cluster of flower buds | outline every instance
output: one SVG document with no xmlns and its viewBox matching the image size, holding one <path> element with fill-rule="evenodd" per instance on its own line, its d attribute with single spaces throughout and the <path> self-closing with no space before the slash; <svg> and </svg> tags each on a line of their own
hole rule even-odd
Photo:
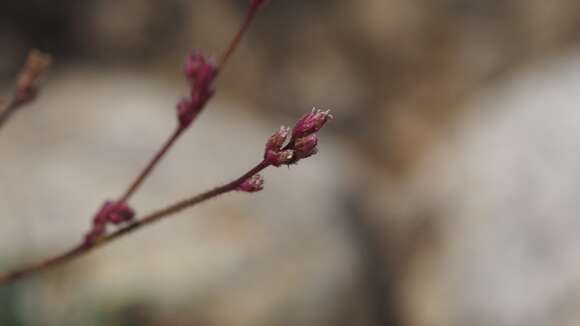
<svg viewBox="0 0 580 326">
<path fill-rule="evenodd" d="M 259 174 L 255 174 L 247 179 L 242 183 L 238 186 L 236 190 L 250 193 L 259 191 L 263 189 L 264 180 L 262 176 Z"/>
<path fill-rule="evenodd" d="M 134 211 L 129 206 L 123 202 L 106 201 L 94 217 L 92 223 L 92 228 L 85 236 L 85 245 L 91 245 L 101 237 L 106 234 L 106 228 L 107 224 L 112 224 L 116 225 L 132 221 L 135 215 Z"/>
<path fill-rule="evenodd" d="M 271 165 L 278 167 L 282 165 L 296 164 L 299 160 L 316 154 L 318 141 L 316 132 L 320 130 L 328 120 L 332 119 L 332 115 L 328 111 L 322 111 L 314 108 L 311 112 L 303 116 L 296 124 L 292 130 L 290 140 L 288 140 L 290 132 L 290 128 L 282 126 L 279 131 L 272 135 L 267 142 L 264 155 L 265 162 Z"/>
<path fill-rule="evenodd" d="M 191 85 L 190 97 L 186 99 L 181 100 L 177 106 L 177 112 L 179 124 L 181 128 L 187 128 L 192 122 L 201 110 L 207 101 L 213 96 L 214 92 L 212 84 L 217 74 L 217 66 L 212 62 L 199 53 L 193 53 L 188 58 L 184 67 L 185 74 Z"/>
</svg>

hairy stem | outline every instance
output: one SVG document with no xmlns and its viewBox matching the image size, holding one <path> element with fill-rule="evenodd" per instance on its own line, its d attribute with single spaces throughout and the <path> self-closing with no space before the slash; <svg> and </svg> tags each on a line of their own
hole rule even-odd
<svg viewBox="0 0 580 326">
<path fill-rule="evenodd" d="M 164 208 L 151 213 L 134 222 L 123 227 L 95 242 L 90 244 L 81 243 L 66 252 L 5 274 L 0 274 L 0 284 L 5 284 L 30 276 L 40 273 L 52 268 L 79 258 L 94 250 L 112 242 L 117 239 L 145 226 L 153 223 L 186 209 L 223 194 L 236 190 L 245 180 L 261 171 L 269 166 L 267 162 L 262 161 L 240 177 L 228 183 L 208 191 L 175 203 Z"/>
</svg>

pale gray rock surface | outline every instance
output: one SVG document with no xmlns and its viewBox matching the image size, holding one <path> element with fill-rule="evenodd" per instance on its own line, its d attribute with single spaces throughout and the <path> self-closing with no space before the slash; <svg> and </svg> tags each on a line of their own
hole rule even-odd
<svg viewBox="0 0 580 326">
<path fill-rule="evenodd" d="M 427 216 L 435 226 L 436 241 L 426 243 L 411 260 L 410 270 L 401 286 L 402 298 L 410 325 L 489 325 L 504 326 L 577 325 L 580 321 L 580 211 L 580 84 L 580 56 L 577 52 L 568 57 L 520 74 L 483 92 L 470 103 L 470 109 L 445 136 L 446 140 L 425 155 L 410 182 L 398 192 L 396 213 L 403 224 Z M 408 241 L 421 241 L 421 236 Z"/>
</svg>

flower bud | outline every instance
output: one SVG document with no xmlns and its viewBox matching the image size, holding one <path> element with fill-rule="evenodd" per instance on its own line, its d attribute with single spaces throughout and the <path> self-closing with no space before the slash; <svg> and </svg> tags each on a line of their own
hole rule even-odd
<svg viewBox="0 0 580 326">
<path fill-rule="evenodd" d="M 134 211 L 127 205 L 123 202 L 114 203 L 109 214 L 108 219 L 111 223 L 115 224 L 119 224 L 125 222 L 131 221 L 135 215 Z"/>
<path fill-rule="evenodd" d="M 117 224 L 130 221 L 134 218 L 135 214 L 134 212 L 126 203 L 122 202 L 106 201 L 95 215 L 93 218 L 91 230 L 85 235 L 85 245 L 91 245 L 100 238 L 106 234 L 106 227 L 108 223 Z"/>
<path fill-rule="evenodd" d="M 207 61 L 204 56 L 198 53 L 193 53 L 187 58 L 186 63 L 184 69 L 185 75 L 191 80 L 197 80 L 200 76 L 200 74 L 207 73 L 213 65 Z"/>
<path fill-rule="evenodd" d="M 293 138 L 299 138 L 307 136 L 316 132 L 321 129 L 324 124 L 329 120 L 333 118 L 329 110 L 323 111 L 313 108 L 312 111 L 304 116 L 298 121 L 293 129 Z"/>
<path fill-rule="evenodd" d="M 271 150 L 267 150 L 265 154 L 264 160 L 269 164 L 274 165 L 272 166 L 278 167 L 285 164 L 289 164 L 293 163 L 294 155 L 294 151 L 292 150 L 276 151 Z"/>
<path fill-rule="evenodd" d="M 264 180 L 262 176 L 258 174 L 255 174 L 247 179 L 241 184 L 237 187 L 238 192 L 239 191 L 248 192 L 250 193 L 259 191 L 263 189 Z"/>
<path fill-rule="evenodd" d="M 187 128 L 191 124 L 195 117 L 197 113 L 193 106 L 191 101 L 187 99 L 182 99 L 177 106 L 177 111 L 178 121 L 181 128 Z"/>
<path fill-rule="evenodd" d="M 269 139 L 266 145 L 266 151 L 271 150 L 275 151 L 279 151 L 282 147 L 286 141 L 289 133 L 289 127 L 287 127 L 281 126 L 278 132 L 274 133 Z"/>
<path fill-rule="evenodd" d="M 191 101 L 194 108 L 201 108 L 205 103 L 213 94 L 212 83 L 217 75 L 217 66 L 212 62 L 200 54 L 194 53 L 189 56 L 186 62 L 184 70 L 187 77 L 192 84 L 191 91 Z"/>
<path fill-rule="evenodd" d="M 313 155 L 317 153 L 317 138 L 316 134 L 312 134 L 305 137 L 299 138 L 295 140 L 293 147 L 295 151 L 295 156 L 299 159 L 308 157 Z"/>
</svg>

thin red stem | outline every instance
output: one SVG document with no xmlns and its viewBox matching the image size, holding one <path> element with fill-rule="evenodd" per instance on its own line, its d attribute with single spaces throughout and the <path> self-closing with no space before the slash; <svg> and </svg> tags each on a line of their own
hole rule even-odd
<svg viewBox="0 0 580 326">
<path fill-rule="evenodd" d="M 218 72 L 222 70 L 226 63 L 238 46 L 243 36 L 251 24 L 255 15 L 259 8 L 259 6 L 252 3 L 249 8 L 247 12 L 244 20 L 240 28 L 230 43 L 228 47 L 224 52 L 221 57 L 219 61 L 218 68 Z"/>
<path fill-rule="evenodd" d="M 173 145 L 185 129 L 186 128 L 178 127 L 163 146 L 155 155 L 144 169 L 131 184 L 123 195 L 119 200 L 121 202 L 127 202 L 130 198 L 139 188 L 144 181 L 151 173 L 155 167 Z M 252 2 L 247 12 L 246 16 L 242 25 L 230 43 L 228 47 L 222 55 L 217 70 L 219 72 L 236 49 L 243 36 L 250 25 L 256 13 L 260 6 Z"/>
<path fill-rule="evenodd" d="M 0 275 L 0 284 L 6 284 L 35 274 L 40 273 L 57 266 L 71 261 L 81 257 L 98 248 L 110 243 L 119 238 L 145 226 L 177 213 L 181 211 L 223 194 L 236 190 L 245 180 L 261 171 L 270 165 L 265 162 L 261 162 L 243 175 L 233 181 L 203 193 L 175 203 L 157 211 L 151 213 L 138 220 L 133 223 L 121 228 L 99 240 L 89 245 L 82 243 L 61 254 L 8 273 Z"/>
<path fill-rule="evenodd" d="M 130 185 L 119 201 L 124 202 L 128 201 L 132 195 L 133 195 L 159 162 L 165 155 L 173 145 L 185 129 L 179 126 L 178 126 L 173 133 L 164 144 L 157 152 L 147 165 L 137 177 Z"/>
</svg>

